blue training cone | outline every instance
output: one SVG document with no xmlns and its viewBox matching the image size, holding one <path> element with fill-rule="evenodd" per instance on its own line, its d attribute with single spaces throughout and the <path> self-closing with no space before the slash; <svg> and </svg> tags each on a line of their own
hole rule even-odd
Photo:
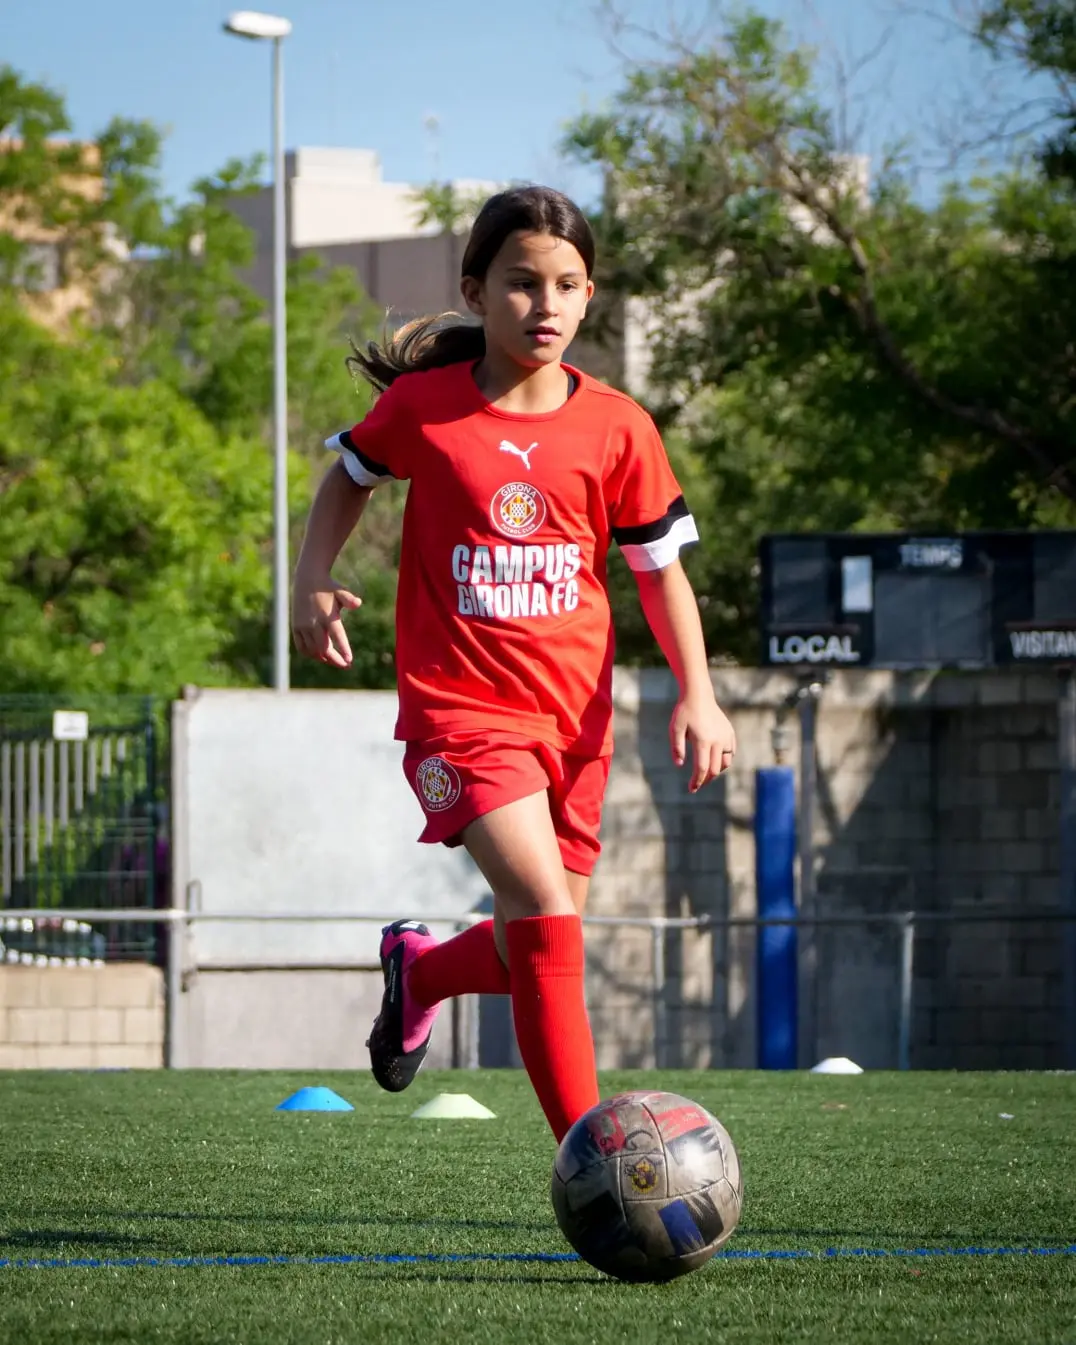
<svg viewBox="0 0 1076 1345">
<path fill-rule="evenodd" d="M 353 1111 L 352 1105 L 328 1087 L 303 1087 L 303 1088 L 279 1104 L 275 1110 L 302 1111 Z"/>
</svg>

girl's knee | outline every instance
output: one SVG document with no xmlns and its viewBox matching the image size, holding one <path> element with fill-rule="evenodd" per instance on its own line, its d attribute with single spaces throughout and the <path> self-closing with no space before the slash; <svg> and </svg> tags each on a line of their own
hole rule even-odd
<svg viewBox="0 0 1076 1345">
<path fill-rule="evenodd" d="M 573 915 L 578 913 L 569 888 L 565 884 L 562 889 L 523 889 L 502 893 L 495 893 L 495 906 L 501 913 L 504 921 L 543 916 Z"/>
</svg>

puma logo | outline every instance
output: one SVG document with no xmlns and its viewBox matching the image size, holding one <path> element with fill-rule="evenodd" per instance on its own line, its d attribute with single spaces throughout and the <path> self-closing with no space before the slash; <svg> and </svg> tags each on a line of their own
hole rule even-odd
<svg viewBox="0 0 1076 1345">
<path fill-rule="evenodd" d="M 531 465 L 529 459 L 530 453 L 538 446 L 537 442 L 532 443 L 527 449 L 521 449 L 511 442 L 503 439 L 499 445 L 499 451 L 510 453 L 521 458 L 529 471 Z"/>
</svg>

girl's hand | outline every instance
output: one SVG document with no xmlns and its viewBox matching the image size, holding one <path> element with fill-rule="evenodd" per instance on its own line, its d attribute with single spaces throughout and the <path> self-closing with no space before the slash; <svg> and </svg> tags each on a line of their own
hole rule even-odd
<svg viewBox="0 0 1076 1345">
<path fill-rule="evenodd" d="M 299 653 L 335 667 L 346 668 L 352 664 L 352 653 L 342 620 L 342 612 L 346 609 L 356 609 L 361 606 L 361 599 L 336 583 L 330 575 L 313 576 L 299 573 L 295 577 L 292 599 L 292 635 Z"/>
<path fill-rule="evenodd" d="M 717 704 L 710 689 L 706 688 L 700 693 L 684 697 L 676 705 L 670 723 L 670 738 L 674 763 L 681 767 L 686 759 L 688 743 L 693 747 L 694 767 L 689 789 L 693 793 L 730 767 L 736 751 L 736 734 L 729 720 Z"/>
</svg>

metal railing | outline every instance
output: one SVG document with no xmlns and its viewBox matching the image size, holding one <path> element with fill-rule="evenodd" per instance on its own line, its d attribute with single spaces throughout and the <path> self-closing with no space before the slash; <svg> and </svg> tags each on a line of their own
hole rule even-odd
<svg viewBox="0 0 1076 1345">
<path fill-rule="evenodd" d="M 892 927 L 899 935 L 896 1058 L 898 1070 L 910 1069 L 915 985 L 916 934 L 922 928 L 946 924 L 1063 923 L 1076 921 L 1075 914 L 1057 910 L 957 910 L 941 911 L 907 911 L 816 916 L 808 918 L 761 919 L 751 916 L 704 917 L 583 916 L 587 927 L 648 930 L 650 938 L 651 1001 L 655 1042 L 668 1041 L 668 988 L 666 942 L 670 931 L 691 931 L 704 934 L 739 929 L 758 930 L 775 927 Z M 150 923 L 162 926 L 166 934 L 165 1001 L 166 1027 L 165 1064 L 175 1066 L 177 1008 L 190 976 L 200 971 L 246 971 L 264 969 L 317 971 L 329 968 L 323 960 L 288 964 L 274 962 L 260 966 L 199 962 L 191 939 L 198 924 L 387 924 L 399 913 L 354 913 L 305 911 L 265 912 L 215 912 L 182 908 L 153 909 L 66 909 L 62 915 L 74 925 Z M 472 1026 L 467 1040 L 456 1047 L 454 1064 L 463 1067 L 478 1066 L 477 1014 L 471 1014 Z M 51 909 L 25 908 L 4 910 L 3 918 L 28 925 L 55 920 L 57 912 Z M 426 913 L 423 920 L 460 929 L 487 917 L 481 914 Z M 332 963 L 332 970 L 373 971 L 372 963 Z M 34 965 L 57 965 L 63 960 L 37 958 Z M 461 1035 L 457 1019 L 453 1033 Z"/>
</svg>

